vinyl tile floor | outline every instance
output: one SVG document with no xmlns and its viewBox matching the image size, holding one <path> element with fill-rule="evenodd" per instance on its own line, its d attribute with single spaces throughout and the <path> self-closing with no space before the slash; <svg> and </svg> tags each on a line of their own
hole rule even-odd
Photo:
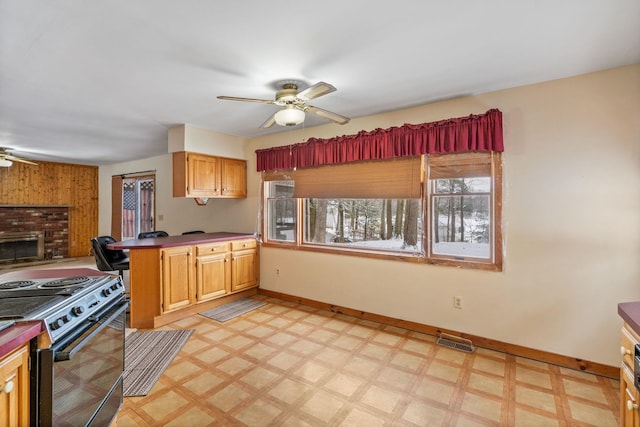
<svg viewBox="0 0 640 427">
<path fill-rule="evenodd" d="M 223 324 L 196 314 L 161 329 L 195 329 L 194 333 L 147 396 L 126 398 L 113 425 L 118 427 L 141 426 L 525 426 L 617 426 L 619 417 L 619 381 L 481 348 L 471 354 L 437 345 L 435 337 L 263 296 L 255 296 L 268 304 Z"/>
</svg>

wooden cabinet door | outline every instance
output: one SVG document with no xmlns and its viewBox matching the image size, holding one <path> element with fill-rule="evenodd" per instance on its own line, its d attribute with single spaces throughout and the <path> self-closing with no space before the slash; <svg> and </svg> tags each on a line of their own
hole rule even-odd
<svg viewBox="0 0 640 427">
<path fill-rule="evenodd" d="M 640 426 L 640 415 L 638 410 L 640 405 L 639 394 L 634 384 L 633 372 L 623 363 L 621 371 L 620 391 L 621 401 L 621 414 L 620 425 L 623 427 L 636 427 Z"/>
<path fill-rule="evenodd" d="M 161 250 L 162 268 L 162 311 L 167 312 L 188 306 L 195 302 L 195 289 L 193 281 L 193 267 L 191 249 L 190 245 L 185 247 L 174 247 Z"/>
<path fill-rule="evenodd" d="M 3 358 L 0 362 L 0 427 L 29 426 L 29 373 L 28 368 L 29 358 L 28 343 Z"/>
<path fill-rule="evenodd" d="M 250 250 L 236 251 L 232 252 L 232 260 L 231 264 L 232 268 L 232 280 L 231 291 L 233 292 L 253 287 L 257 284 L 257 253 L 256 249 L 248 249 Z"/>
<path fill-rule="evenodd" d="M 196 260 L 196 289 L 197 287 L 196 298 L 197 302 L 201 302 L 224 295 L 230 291 L 230 275 L 231 271 L 228 252 L 214 255 L 199 257 Z"/>
<path fill-rule="evenodd" d="M 247 198 L 247 182 L 246 161 L 237 159 L 225 159 L 227 158 L 221 160 L 221 184 L 222 188 L 221 195 L 225 197 L 236 198 Z"/>
<path fill-rule="evenodd" d="M 188 166 L 187 164 L 188 183 L 187 192 L 189 196 L 196 197 L 209 197 L 221 195 L 220 186 L 220 167 L 218 158 L 210 156 L 189 153 L 187 158 Z"/>
</svg>

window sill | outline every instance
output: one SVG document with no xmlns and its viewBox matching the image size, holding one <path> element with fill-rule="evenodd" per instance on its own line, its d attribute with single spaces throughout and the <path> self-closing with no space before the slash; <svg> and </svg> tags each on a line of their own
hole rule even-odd
<svg viewBox="0 0 640 427">
<path fill-rule="evenodd" d="M 287 243 L 263 242 L 261 247 L 266 247 L 293 250 L 351 256 L 376 259 L 381 259 L 434 265 L 438 265 L 461 268 L 466 268 L 489 271 L 502 271 L 502 266 L 496 264 L 480 262 L 476 260 L 455 260 L 439 258 L 428 258 L 422 255 L 408 253 L 404 254 L 379 251 L 368 251 L 360 249 L 350 249 L 311 245 L 307 244 L 303 245 L 297 245 L 292 242 Z"/>
</svg>

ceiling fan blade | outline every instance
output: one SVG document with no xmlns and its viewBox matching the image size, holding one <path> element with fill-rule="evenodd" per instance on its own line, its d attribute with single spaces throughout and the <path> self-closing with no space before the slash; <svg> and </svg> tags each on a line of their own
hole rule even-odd
<svg viewBox="0 0 640 427">
<path fill-rule="evenodd" d="M 339 124 L 343 125 L 349 122 L 351 119 L 333 112 L 316 107 L 312 106 L 306 106 L 305 111 L 309 112 L 328 119 Z"/>
<path fill-rule="evenodd" d="M 5 156 L 1 156 L 8 160 L 15 162 L 19 162 L 28 164 L 33 165 L 38 165 L 38 164 L 28 160 L 20 158 L 11 155 L 7 155 Z"/>
<path fill-rule="evenodd" d="M 225 100 L 251 102 L 270 104 L 274 104 L 274 100 L 267 100 L 251 98 L 234 97 L 226 96 L 217 96 L 218 99 Z"/>
<path fill-rule="evenodd" d="M 329 93 L 336 91 L 335 87 L 325 82 L 318 82 L 297 94 L 297 97 L 305 101 L 311 100 Z"/>
<path fill-rule="evenodd" d="M 275 124 L 276 123 L 275 118 L 276 112 L 267 119 L 261 126 L 261 128 L 269 128 Z"/>
</svg>

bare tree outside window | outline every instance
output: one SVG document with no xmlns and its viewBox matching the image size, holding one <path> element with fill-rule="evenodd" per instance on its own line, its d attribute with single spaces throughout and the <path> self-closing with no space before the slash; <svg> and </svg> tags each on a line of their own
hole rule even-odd
<svg viewBox="0 0 640 427">
<path fill-rule="evenodd" d="M 304 243 L 339 245 L 354 247 L 368 248 L 374 250 L 415 251 L 420 249 L 422 232 L 421 199 L 405 199 L 401 200 L 385 199 L 304 199 L 306 223 Z M 322 236 L 320 229 L 324 232 Z"/>
</svg>

